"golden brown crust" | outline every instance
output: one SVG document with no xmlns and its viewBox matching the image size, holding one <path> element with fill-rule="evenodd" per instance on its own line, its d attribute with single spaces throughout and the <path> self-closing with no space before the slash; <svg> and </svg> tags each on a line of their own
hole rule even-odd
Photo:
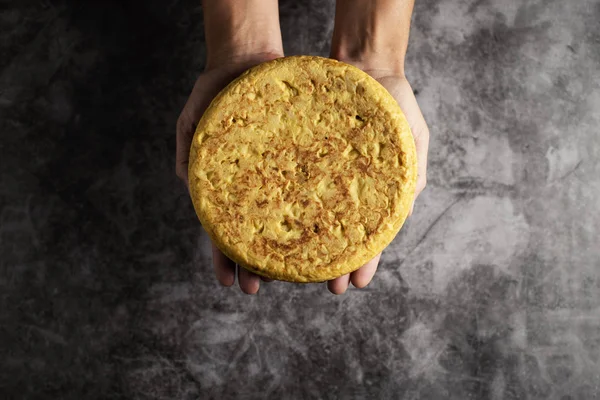
<svg viewBox="0 0 600 400">
<path fill-rule="evenodd" d="M 384 249 L 397 234 L 408 214 L 414 194 L 417 172 L 415 145 L 407 121 L 393 97 L 375 80 L 358 68 L 330 59 L 306 56 L 293 56 L 274 60 L 248 70 L 224 89 L 213 101 L 199 122 L 190 151 L 189 182 L 190 192 L 199 219 L 215 244 L 232 260 L 255 273 L 274 279 L 298 282 L 316 282 L 328 280 L 356 270 Z"/>
</svg>

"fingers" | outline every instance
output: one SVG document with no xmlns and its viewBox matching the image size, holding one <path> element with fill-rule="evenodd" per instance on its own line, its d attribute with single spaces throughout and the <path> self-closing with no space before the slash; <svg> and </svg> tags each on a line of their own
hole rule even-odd
<svg viewBox="0 0 600 400">
<path fill-rule="evenodd" d="M 252 273 L 241 267 L 238 267 L 238 273 L 239 285 L 242 291 L 247 294 L 255 294 L 258 292 L 260 285 L 260 279 L 258 275 Z"/>
<path fill-rule="evenodd" d="M 189 153 L 191 146 L 197 123 L 202 115 L 203 109 L 198 109 L 196 105 L 199 102 L 196 89 L 195 87 L 183 110 L 177 121 L 176 130 L 176 163 L 175 167 L 177 176 L 188 186 L 188 173 Z"/>
<path fill-rule="evenodd" d="M 177 122 L 176 149 L 176 175 L 188 186 L 188 173 L 189 151 L 193 138 L 195 127 L 186 117 L 182 115 Z"/>
<path fill-rule="evenodd" d="M 367 286 L 371 282 L 376 271 L 378 266 L 379 261 L 381 257 L 381 253 L 380 253 L 366 264 L 358 270 L 353 272 L 350 276 L 350 280 L 356 288 L 363 288 Z"/>
<path fill-rule="evenodd" d="M 212 245 L 213 263 L 217 280 L 224 286 L 230 287 L 234 284 L 236 272 L 236 264 L 226 256 L 213 244 Z M 239 285 L 242 291 L 247 294 L 255 294 L 259 291 L 261 277 L 255 274 L 250 272 L 243 268 L 239 267 L 238 269 L 238 279 Z M 262 278 L 266 282 L 270 282 L 273 280 L 266 278 Z"/>
<path fill-rule="evenodd" d="M 414 198 L 409 212 L 409 216 L 413 215 L 416 199 L 425 188 L 427 183 L 427 161 L 429 142 L 429 133 L 426 125 L 424 128 L 426 132 L 415 136 L 415 141 L 417 153 L 418 174 Z"/>
<path fill-rule="evenodd" d="M 235 281 L 235 276 L 236 266 L 234 262 L 228 258 L 212 243 L 213 264 L 217 280 L 223 285 L 228 287 L 233 285 Z"/>
<path fill-rule="evenodd" d="M 418 174 L 415 194 L 409 215 L 412 215 L 414 208 L 414 203 L 416 199 L 426 186 L 427 180 L 427 165 L 430 133 L 427 125 L 413 92 L 412 88 L 406 79 L 402 79 L 399 84 L 398 90 L 395 94 L 398 103 L 405 114 L 410 126 L 415 142 L 417 156 Z"/>
<path fill-rule="evenodd" d="M 228 81 L 220 76 L 216 77 L 203 74 L 197 80 L 177 121 L 176 130 L 176 175 L 188 185 L 188 173 L 189 153 L 195 131 L 198 123 L 204 112 L 216 94 L 225 86 Z"/>
<path fill-rule="evenodd" d="M 327 286 L 329 290 L 331 293 L 339 295 L 344 293 L 347 289 L 349 284 L 350 278 L 350 276 L 351 275 L 347 274 L 333 280 L 327 282 Z"/>
<path fill-rule="evenodd" d="M 423 191 L 426 186 L 427 180 L 427 163 L 429 143 L 429 131 L 427 127 L 423 121 L 423 125 L 420 131 L 415 134 L 415 142 L 417 154 L 418 171 L 418 175 L 416 188 L 416 192 L 415 198 Z"/>
<path fill-rule="evenodd" d="M 409 214 L 410 217 L 414 210 L 416 199 L 425 188 L 427 183 L 427 160 L 429 144 L 429 131 L 423 120 L 423 124 L 420 131 L 414 135 L 417 154 L 418 174 L 414 199 Z"/>
</svg>

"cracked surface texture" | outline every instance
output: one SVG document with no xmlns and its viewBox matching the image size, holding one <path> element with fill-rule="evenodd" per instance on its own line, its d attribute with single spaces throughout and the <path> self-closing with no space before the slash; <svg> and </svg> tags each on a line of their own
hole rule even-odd
<svg viewBox="0 0 600 400">
<path fill-rule="evenodd" d="M 415 147 L 408 123 L 394 98 L 375 80 L 357 68 L 325 58 L 301 56 L 280 59 L 259 66 L 242 75 L 217 96 L 198 124 L 190 157 L 190 190 L 197 213 L 205 229 L 221 249 L 235 261 L 249 269 L 273 279 L 297 282 L 323 282 L 356 270 L 378 254 L 393 240 L 407 216 L 413 199 L 417 173 Z"/>
<path fill-rule="evenodd" d="M 592 400 L 600 398 L 600 131 L 600 7 L 597 0 L 416 0 L 406 72 L 431 130 L 428 184 L 400 233 L 384 253 L 379 270 L 369 287 L 333 297 L 322 284 L 271 283 L 262 285 L 258 295 L 249 298 L 237 288 L 222 289 L 213 277 L 209 239 L 200 227 L 185 186 L 174 175 L 175 123 L 205 58 L 199 0 L 139 1 L 20 0 L 0 2 L 0 397 L 10 399 L 195 399 L 439 399 Z M 327 55 L 333 23 L 333 0 L 280 1 L 285 54 Z"/>
</svg>

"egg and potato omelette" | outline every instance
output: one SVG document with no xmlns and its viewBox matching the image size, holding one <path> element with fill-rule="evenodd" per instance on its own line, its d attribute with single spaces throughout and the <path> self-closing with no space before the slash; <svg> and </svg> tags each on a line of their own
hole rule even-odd
<svg viewBox="0 0 600 400">
<path fill-rule="evenodd" d="M 208 235 L 224 254 L 244 268 L 268 278 L 297 282 L 320 282 L 335 278 L 358 269 L 385 248 L 398 233 L 408 215 L 414 195 L 417 175 L 417 164 L 414 140 L 405 117 L 394 98 L 374 79 L 356 67 L 330 59 L 310 56 L 293 56 L 266 62 L 246 71 L 218 94 L 199 121 L 191 146 L 189 169 L 189 189 L 196 212 Z"/>
</svg>

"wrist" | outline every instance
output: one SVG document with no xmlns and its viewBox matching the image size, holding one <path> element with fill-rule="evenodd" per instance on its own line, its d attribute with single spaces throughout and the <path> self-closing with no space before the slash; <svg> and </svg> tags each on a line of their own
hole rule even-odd
<svg viewBox="0 0 600 400">
<path fill-rule="evenodd" d="M 263 48 L 261 49 L 248 49 L 246 46 L 242 51 L 238 51 L 234 48 L 226 54 L 218 55 L 208 56 L 205 68 L 205 72 L 215 70 L 222 70 L 231 72 L 237 75 L 243 72 L 247 69 L 264 62 L 272 60 L 283 56 L 283 52 L 272 49 Z"/>
<path fill-rule="evenodd" d="M 277 0 L 204 0 L 203 5 L 207 51 L 206 70 L 229 66 L 256 63 L 282 56 L 283 50 L 279 22 Z"/>
<path fill-rule="evenodd" d="M 408 44 L 411 17 L 414 0 L 336 0 L 336 10 L 335 25 L 332 42 L 331 57 L 343 61 L 353 64 L 364 70 L 376 70 L 389 75 L 404 76 L 404 62 Z"/>
<path fill-rule="evenodd" d="M 382 57 L 376 53 L 368 52 L 357 54 L 350 56 L 347 54 L 342 52 L 334 53 L 332 50 L 331 58 L 341 61 L 354 66 L 362 70 L 377 79 L 391 76 L 406 79 L 403 60 L 391 60 L 386 57 Z"/>
</svg>

